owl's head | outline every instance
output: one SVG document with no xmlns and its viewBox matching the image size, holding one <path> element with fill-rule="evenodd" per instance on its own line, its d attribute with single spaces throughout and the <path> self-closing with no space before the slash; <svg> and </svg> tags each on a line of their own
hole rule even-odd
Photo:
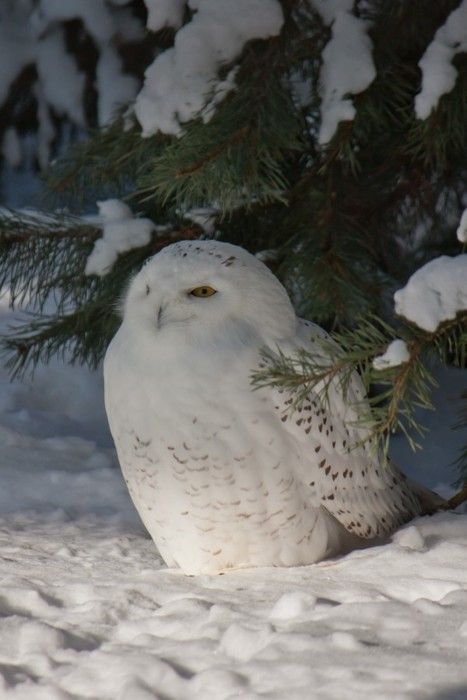
<svg viewBox="0 0 467 700">
<path fill-rule="evenodd" d="M 295 313 L 286 291 L 280 282 L 263 263 L 240 247 L 222 242 L 206 240 L 202 241 L 181 241 L 166 247 L 146 263 L 130 284 L 124 304 L 124 322 L 149 330 L 160 338 L 169 335 L 176 338 L 187 334 L 193 339 L 205 338 L 211 340 L 224 334 L 259 338 L 262 342 L 286 337 L 294 332 L 296 321 Z"/>
</svg>

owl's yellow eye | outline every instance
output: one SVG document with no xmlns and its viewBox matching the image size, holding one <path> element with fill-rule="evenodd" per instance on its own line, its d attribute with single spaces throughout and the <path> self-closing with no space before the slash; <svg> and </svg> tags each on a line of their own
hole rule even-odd
<svg viewBox="0 0 467 700">
<path fill-rule="evenodd" d="M 195 288 L 190 291 L 190 295 L 194 296 L 198 298 L 206 298 L 211 296 L 217 293 L 217 290 L 209 286 L 206 285 Z"/>
</svg>

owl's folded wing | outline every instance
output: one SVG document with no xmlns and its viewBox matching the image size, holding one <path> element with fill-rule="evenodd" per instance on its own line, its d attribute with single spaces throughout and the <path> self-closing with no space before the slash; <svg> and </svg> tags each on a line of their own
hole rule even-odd
<svg viewBox="0 0 467 700">
<path fill-rule="evenodd" d="M 294 439 L 298 449 L 297 475 L 311 499 L 331 513 L 349 532 L 366 539 L 384 536 L 423 511 L 417 492 L 403 474 L 391 463 L 381 464 L 368 444 L 360 444 L 365 430 L 356 423 L 365 403 L 364 387 L 356 374 L 345 394 L 336 380 L 325 401 L 317 393 L 311 392 L 307 400 L 295 412 L 291 408 L 291 395 L 285 391 L 273 389 L 274 405 L 282 425 Z M 314 338 L 325 333 L 320 328 L 308 322 L 302 322 L 297 340 L 297 347 L 318 352 L 320 347 Z"/>
</svg>

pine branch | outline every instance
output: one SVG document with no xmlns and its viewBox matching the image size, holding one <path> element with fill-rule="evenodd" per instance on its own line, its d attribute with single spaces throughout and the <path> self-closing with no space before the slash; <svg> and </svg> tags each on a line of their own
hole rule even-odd
<svg viewBox="0 0 467 700">
<path fill-rule="evenodd" d="M 124 119 L 118 119 L 109 126 L 99 130 L 91 131 L 86 139 L 72 145 L 61 158 L 54 162 L 47 173 L 48 201 L 51 209 L 65 204 L 81 211 L 90 204 L 94 206 L 96 200 L 114 197 L 121 198 L 125 196 L 132 198 L 137 187 L 137 174 L 145 165 L 147 161 L 161 153 L 169 139 L 160 135 L 145 139 L 141 138 L 140 130 L 134 125 L 127 129 Z"/>
<path fill-rule="evenodd" d="M 14 376 L 21 376 L 40 361 L 47 363 L 53 355 L 65 357 L 71 362 L 79 362 L 95 366 L 101 361 L 108 345 L 119 324 L 118 309 L 129 279 L 142 265 L 145 260 L 166 245 L 182 239 L 199 237 L 199 233 L 191 229 L 170 229 L 154 234 L 149 244 L 120 255 L 117 262 L 105 277 L 87 276 L 84 269 L 95 240 L 102 235 L 101 230 L 76 217 L 40 213 L 4 212 L 0 219 L 0 284 L 10 289 L 10 304 L 15 308 L 25 308 L 19 320 L 1 342 L 1 352 Z"/>
<path fill-rule="evenodd" d="M 0 286 L 9 288 L 12 306 L 26 304 L 41 312 L 48 299 L 59 285 L 64 292 L 59 298 L 59 310 L 66 307 L 68 303 L 80 304 L 88 295 L 93 293 L 94 282 L 84 276 L 83 260 L 87 258 L 95 241 L 101 234 L 100 229 L 72 216 L 45 214 L 41 212 L 17 212 L 2 210 L 0 214 Z"/>
<path fill-rule="evenodd" d="M 408 441 L 413 450 L 420 447 L 415 436 L 424 434 L 424 428 L 415 417 L 415 408 L 432 409 L 431 394 L 436 382 L 429 369 L 430 359 L 449 349 L 455 363 L 461 365 L 465 360 L 467 348 L 467 311 L 458 314 L 456 319 L 443 323 L 435 333 L 427 333 L 406 324 L 396 329 L 376 317 L 363 318 L 355 328 L 336 333 L 325 339 L 318 339 L 320 350 L 316 355 L 302 349 L 290 358 L 280 351 L 264 350 L 261 368 L 251 376 L 254 388 L 268 386 L 285 389 L 293 395 L 292 410 L 301 404 L 312 391 L 317 392 L 323 402 L 328 401 L 330 388 L 338 383 L 344 400 L 350 402 L 354 400 L 348 391 L 356 371 L 360 376 L 366 391 L 370 396 L 367 407 L 360 402 L 354 407 L 359 415 L 358 426 L 367 429 L 366 434 L 358 444 L 370 442 L 376 446 L 383 456 L 387 455 L 390 436 L 399 429 Z M 373 365 L 374 358 L 384 352 L 389 343 L 397 337 L 403 337 L 406 341 L 410 356 L 407 362 L 382 370 L 377 370 Z"/>
<path fill-rule="evenodd" d="M 277 75 L 271 70 L 267 77 L 255 75 L 246 77 L 235 93 L 227 98 L 208 123 L 197 120 L 187 126 L 183 136 L 167 145 L 162 154 L 146 163 L 138 179 L 140 186 L 139 194 L 147 198 L 160 200 L 164 205 L 174 202 L 177 207 L 188 208 L 214 202 L 223 213 L 256 203 L 284 202 L 288 186 L 285 171 L 285 164 L 292 153 L 299 150 L 301 124 L 294 112 L 293 105 Z"/>
<path fill-rule="evenodd" d="M 5 364 L 13 377 L 23 377 L 28 370 L 33 370 L 39 362 L 48 363 L 52 357 L 61 357 L 71 364 L 77 363 L 86 364 L 93 368 L 97 367 L 103 356 L 110 341 L 118 328 L 120 322 L 116 311 L 114 298 L 105 304 L 101 298 L 89 303 L 75 311 L 67 314 L 47 316 L 31 314 L 25 323 L 13 326 L 10 333 L 2 341 L 1 352 L 6 361 Z"/>
</svg>

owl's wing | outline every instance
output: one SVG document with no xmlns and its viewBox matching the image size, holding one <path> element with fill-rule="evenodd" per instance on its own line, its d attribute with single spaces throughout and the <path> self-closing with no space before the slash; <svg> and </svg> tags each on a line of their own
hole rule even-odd
<svg viewBox="0 0 467 700">
<path fill-rule="evenodd" d="M 283 427 L 294 438 L 300 457 L 297 466 L 298 477 L 314 502 L 325 508 L 350 532 L 360 537 L 369 539 L 386 535 L 421 512 L 421 504 L 415 490 L 403 474 L 391 462 L 383 467 L 367 445 L 353 447 L 364 437 L 364 428 L 354 425 L 365 404 L 365 391 L 360 378 L 355 373 L 344 397 L 342 389 L 337 381 L 332 386 L 325 404 L 316 392 L 312 392 L 299 410 L 291 411 L 292 396 L 285 391 L 273 389 L 274 408 Z M 319 337 L 326 337 L 326 333 L 319 327 L 307 321 L 300 321 L 295 347 L 323 354 L 322 347 L 318 341 Z"/>
</svg>

